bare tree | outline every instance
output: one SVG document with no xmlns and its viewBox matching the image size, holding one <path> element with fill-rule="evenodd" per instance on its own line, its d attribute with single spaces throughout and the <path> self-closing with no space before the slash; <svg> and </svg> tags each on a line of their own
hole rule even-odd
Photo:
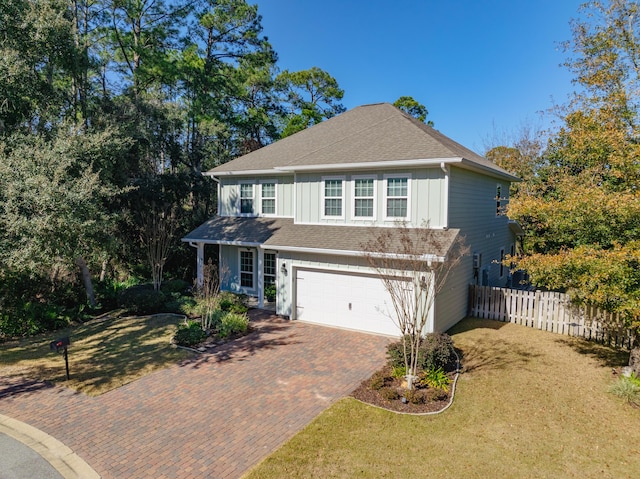
<svg viewBox="0 0 640 479">
<path fill-rule="evenodd" d="M 146 253 L 152 272 L 152 279 L 154 290 L 159 291 L 162 281 L 163 269 L 169 254 L 170 247 L 174 238 L 178 223 L 177 221 L 175 207 L 170 204 L 160 205 L 153 201 L 150 209 L 142 218 L 140 233 L 140 238 L 146 249 Z"/>
<path fill-rule="evenodd" d="M 214 321 L 214 313 L 219 307 L 218 298 L 222 281 L 227 277 L 229 271 L 227 266 L 222 264 L 219 268 L 210 258 L 207 263 L 203 267 L 203 280 L 201 285 L 197 286 L 196 295 L 198 304 L 197 311 L 201 318 L 201 323 L 202 329 L 206 331 L 212 328 Z"/>
<path fill-rule="evenodd" d="M 425 226 L 418 228 L 409 227 L 406 223 L 400 222 L 393 228 L 379 228 L 371 232 L 371 239 L 362 245 L 368 263 L 376 271 L 389 294 L 395 314 L 391 316 L 399 329 L 402 339 L 408 389 L 412 389 L 418 366 L 418 352 L 423 341 L 427 324 L 436 297 L 442 289 L 450 273 L 470 251 L 457 230 L 441 230 L 431 229 Z"/>
</svg>

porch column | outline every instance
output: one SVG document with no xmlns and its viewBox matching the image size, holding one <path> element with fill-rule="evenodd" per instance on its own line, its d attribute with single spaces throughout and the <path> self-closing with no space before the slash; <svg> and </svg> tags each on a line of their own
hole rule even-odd
<svg viewBox="0 0 640 479">
<path fill-rule="evenodd" d="M 196 244 L 197 252 L 197 286 L 202 287 L 204 283 L 204 273 L 203 269 L 204 265 L 204 243 L 200 242 Z"/>
<path fill-rule="evenodd" d="M 258 248 L 257 280 L 258 290 L 258 307 L 263 309 L 264 305 L 264 251 L 262 248 Z"/>
</svg>

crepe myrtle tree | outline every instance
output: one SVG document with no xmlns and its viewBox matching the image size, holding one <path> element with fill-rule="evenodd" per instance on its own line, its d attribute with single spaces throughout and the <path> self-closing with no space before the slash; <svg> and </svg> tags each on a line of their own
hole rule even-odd
<svg viewBox="0 0 640 479">
<path fill-rule="evenodd" d="M 404 222 L 398 222 L 395 228 L 380 228 L 372 232 L 369 240 L 361 245 L 367 262 L 377 273 L 389 295 L 395 315 L 391 315 L 401 334 L 408 389 L 413 389 L 413 382 L 417 375 L 418 363 L 418 353 L 424 339 L 426 326 L 436 297 L 442 289 L 449 274 L 470 251 L 463 237 L 457 236 L 452 240 L 453 232 L 430 229 L 427 225 L 417 228 L 410 227 Z"/>
</svg>

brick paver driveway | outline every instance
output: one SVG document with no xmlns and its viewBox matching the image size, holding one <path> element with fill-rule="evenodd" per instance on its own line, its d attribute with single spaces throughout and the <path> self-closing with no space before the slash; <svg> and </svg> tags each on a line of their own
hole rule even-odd
<svg viewBox="0 0 640 479">
<path fill-rule="evenodd" d="M 9 379 L 0 379 L 0 412 L 44 431 L 69 446 L 104 478 L 237 478 L 292 436 L 335 400 L 346 395 L 383 363 L 388 338 L 271 318 L 256 322 L 257 330 L 245 337 L 186 363 L 153 373 L 125 386 L 94 398 L 59 387 L 51 387 L 41 382 L 19 383 Z"/>
</svg>

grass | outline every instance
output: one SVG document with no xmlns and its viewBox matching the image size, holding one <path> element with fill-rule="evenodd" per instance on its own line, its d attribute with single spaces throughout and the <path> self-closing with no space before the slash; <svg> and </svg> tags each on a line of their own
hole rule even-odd
<svg viewBox="0 0 640 479">
<path fill-rule="evenodd" d="M 170 340 L 180 321 L 180 316 L 167 314 L 141 317 L 112 318 L 92 321 L 83 325 L 15 342 L 8 342 L 0 345 L 0 374 L 4 377 L 23 377 L 51 381 L 93 396 L 98 395 L 133 381 L 155 370 L 166 367 L 189 357 L 192 353 L 170 346 Z M 70 335 L 71 344 L 68 350 L 70 378 L 67 382 L 63 355 L 50 351 L 49 344 L 52 340 Z"/>
<path fill-rule="evenodd" d="M 246 478 L 314 477 L 333 478 L 395 478 L 399 477 L 462 478 L 633 478 L 640 472 L 640 409 L 632 408 L 621 399 L 607 392 L 614 379 L 610 368 L 626 364 L 628 356 L 601 345 L 509 324 L 486 320 L 466 319 L 450 332 L 456 345 L 463 353 L 463 373 L 459 380 L 453 407 L 436 417 L 398 415 L 368 406 L 349 398 L 337 402 L 297 435 L 250 472 Z"/>
</svg>

